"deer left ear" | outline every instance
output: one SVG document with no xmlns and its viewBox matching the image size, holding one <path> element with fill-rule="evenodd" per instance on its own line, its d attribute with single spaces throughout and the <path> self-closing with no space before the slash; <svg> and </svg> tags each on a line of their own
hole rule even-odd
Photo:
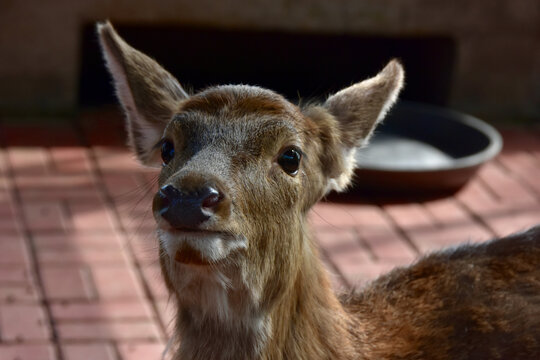
<svg viewBox="0 0 540 360">
<path fill-rule="evenodd" d="M 402 65 L 396 60 L 391 60 L 383 70 L 374 77 L 355 84 L 330 96 L 319 110 L 313 108 L 308 111 L 309 115 L 318 122 L 323 142 L 326 148 L 321 160 L 328 179 L 327 191 L 334 190 L 341 191 L 349 184 L 355 167 L 356 167 L 355 156 L 356 149 L 366 145 L 376 126 L 384 117 L 396 100 L 404 82 L 404 71 Z"/>
</svg>

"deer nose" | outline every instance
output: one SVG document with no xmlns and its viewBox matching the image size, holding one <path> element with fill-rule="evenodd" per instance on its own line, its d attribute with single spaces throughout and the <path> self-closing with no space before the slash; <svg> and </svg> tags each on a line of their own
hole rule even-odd
<svg viewBox="0 0 540 360">
<path fill-rule="evenodd" d="M 187 192 L 179 190 L 171 184 L 162 186 L 154 198 L 153 207 L 174 229 L 197 229 L 199 225 L 210 218 L 213 214 L 216 208 L 222 200 L 223 196 L 218 190 L 211 186 L 206 186 L 196 190 Z"/>
</svg>

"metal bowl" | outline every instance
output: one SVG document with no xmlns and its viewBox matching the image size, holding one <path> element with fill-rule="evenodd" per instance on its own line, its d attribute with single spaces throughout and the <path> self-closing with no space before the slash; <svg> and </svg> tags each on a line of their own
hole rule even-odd
<svg viewBox="0 0 540 360">
<path fill-rule="evenodd" d="M 377 129 L 368 146 L 357 152 L 356 160 L 360 169 L 356 170 L 355 189 L 368 193 L 393 195 L 434 194 L 453 193 L 462 187 L 475 173 L 480 166 L 498 154 L 502 147 L 502 138 L 494 128 L 477 118 L 448 109 L 413 102 L 400 102 Z"/>
</svg>

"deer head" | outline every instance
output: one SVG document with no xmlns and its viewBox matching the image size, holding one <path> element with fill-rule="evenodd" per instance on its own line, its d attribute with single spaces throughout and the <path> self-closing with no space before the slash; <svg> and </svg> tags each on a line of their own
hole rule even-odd
<svg viewBox="0 0 540 360">
<path fill-rule="evenodd" d="M 161 266 L 166 283 L 178 301 L 180 318 L 200 325 L 212 319 L 226 323 L 234 317 L 238 327 L 253 328 L 255 338 L 261 338 L 271 325 L 267 314 L 291 292 L 300 273 L 304 272 L 316 251 L 306 232 L 306 216 L 309 209 L 330 190 L 344 190 L 350 182 L 355 165 L 355 150 L 366 144 L 375 127 L 395 101 L 403 83 L 403 70 L 398 61 L 393 60 L 376 76 L 337 92 L 320 105 L 300 108 L 272 91 L 253 86 L 233 85 L 212 87 L 189 96 L 177 80 L 153 60 L 131 47 L 119 37 L 110 23 L 97 26 L 105 60 L 114 80 L 118 97 L 125 111 L 129 144 L 142 165 L 161 167 L 158 191 L 152 203 L 161 251 Z"/>
</svg>

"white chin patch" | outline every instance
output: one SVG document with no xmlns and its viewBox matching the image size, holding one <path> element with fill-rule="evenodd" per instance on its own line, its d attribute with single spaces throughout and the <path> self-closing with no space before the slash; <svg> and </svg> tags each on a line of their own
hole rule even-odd
<svg viewBox="0 0 540 360">
<path fill-rule="evenodd" d="M 158 228 L 158 238 L 170 259 L 175 259 L 179 250 L 186 247 L 191 249 L 199 253 L 202 259 L 212 263 L 225 259 L 228 255 L 237 250 L 248 248 L 245 239 L 240 239 L 220 233 L 204 232 L 172 232 Z"/>
<path fill-rule="evenodd" d="M 230 304 L 230 293 L 240 289 L 247 289 L 240 276 L 230 275 L 226 265 L 221 267 L 219 261 L 224 260 L 236 251 L 247 248 L 247 241 L 243 238 L 238 238 L 220 233 L 204 232 L 173 232 L 158 228 L 158 236 L 164 250 L 170 259 L 167 272 L 174 289 L 182 306 L 190 308 L 198 316 L 215 318 L 226 323 L 237 317 Z"/>
</svg>

